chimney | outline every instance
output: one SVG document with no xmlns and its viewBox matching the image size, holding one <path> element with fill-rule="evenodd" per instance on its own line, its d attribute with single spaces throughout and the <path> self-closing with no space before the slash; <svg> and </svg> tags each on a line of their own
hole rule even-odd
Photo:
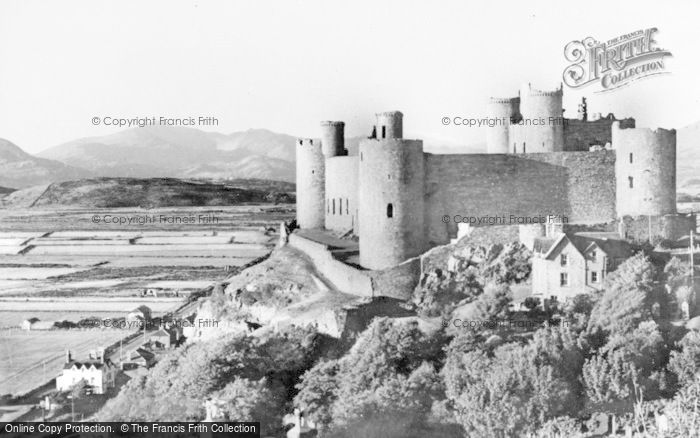
<svg viewBox="0 0 700 438">
<path fill-rule="evenodd" d="M 66 363 L 70 363 L 72 359 L 71 352 L 70 350 L 66 350 Z"/>
</svg>

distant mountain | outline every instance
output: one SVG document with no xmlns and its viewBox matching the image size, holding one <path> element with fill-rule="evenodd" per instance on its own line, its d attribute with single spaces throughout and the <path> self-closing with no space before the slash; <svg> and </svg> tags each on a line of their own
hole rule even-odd
<svg viewBox="0 0 700 438">
<path fill-rule="evenodd" d="M 89 171 L 62 163 L 58 161 L 36 157 L 28 154 L 10 141 L 0 138 L 0 186 L 7 187 L 25 187 L 57 181 L 62 181 L 87 177 L 93 175 Z"/>
<path fill-rule="evenodd" d="M 227 151 L 236 151 L 238 155 L 243 156 L 257 155 L 291 162 L 295 162 L 295 146 L 297 138 L 290 135 L 277 133 L 264 129 L 250 129 L 246 131 L 234 133 L 227 136 L 218 138 L 218 148 Z"/>
<path fill-rule="evenodd" d="M 0 187 L 0 197 L 1 197 L 7 194 L 11 193 L 15 191 L 15 189 L 4 187 Z"/>
<path fill-rule="evenodd" d="M 259 178 L 294 181 L 295 138 L 291 136 L 260 129 L 254 129 L 229 135 L 206 132 L 192 128 L 149 126 L 142 128 L 135 128 L 100 137 L 85 138 L 62 144 L 43 151 L 39 156 L 56 160 L 75 166 L 93 170 L 98 176 L 117 177 L 175 177 L 222 178 Z"/>
<path fill-rule="evenodd" d="M 83 138 L 50 148 L 39 154 L 39 158 L 28 154 L 7 140 L 0 140 L 0 185 L 19 188 L 96 176 L 103 177 L 131 177 L 142 178 L 167 177 L 197 179 L 204 178 L 222 181 L 239 178 L 254 178 L 294 182 L 296 137 L 263 129 L 251 129 L 226 135 L 189 128 L 149 126 L 142 128 L 135 128 L 100 137 Z M 678 192 L 693 194 L 700 194 L 700 122 L 678 130 Z M 424 146 L 426 152 L 448 154 L 485 152 L 484 144 L 462 146 L 425 139 Z M 362 137 L 348 137 L 345 143 L 351 154 L 356 155 Z"/>
<path fill-rule="evenodd" d="M 677 170 L 678 192 L 695 195 L 700 194 L 700 120 L 677 131 Z"/>
<path fill-rule="evenodd" d="M 251 182 L 251 186 L 262 187 L 252 189 L 239 187 L 246 186 L 245 181 L 238 181 L 238 188 L 225 184 L 182 180 L 171 178 L 92 178 L 80 180 L 56 183 L 19 190 L 8 195 L 0 200 L 0 206 L 7 208 L 54 207 L 107 208 L 136 207 L 146 208 L 167 207 L 221 206 L 251 203 L 294 203 L 294 196 L 289 193 L 275 189 L 267 190 L 270 186 L 256 180 Z"/>
</svg>

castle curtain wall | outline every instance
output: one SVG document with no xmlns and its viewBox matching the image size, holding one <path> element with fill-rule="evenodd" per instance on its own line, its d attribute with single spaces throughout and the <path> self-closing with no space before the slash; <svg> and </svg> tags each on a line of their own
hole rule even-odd
<svg viewBox="0 0 700 438">
<path fill-rule="evenodd" d="M 616 217 L 615 204 L 615 151 L 599 151 L 595 152 L 558 152 L 539 154 L 516 154 L 426 155 L 426 205 L 425 218 L 427 239 L 430 245 L 444 244 L 456 235 L 455 215 L 466 216 L 505 216 L 505 225 L 509 224 L 510 216 L 527 217 L 541 216 L 549 214 L 567 216 L 568 222 L 585 223 L 602 223 L 611 221 Z M 449 223 L 442 220 L 445 215 L 449 216 Z"/>
</svg>

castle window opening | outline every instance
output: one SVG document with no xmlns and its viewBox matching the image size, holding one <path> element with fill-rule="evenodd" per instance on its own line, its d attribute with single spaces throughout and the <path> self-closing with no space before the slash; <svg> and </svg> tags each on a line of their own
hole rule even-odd
<svg viewBox="0 0 700 438">
<path fill-rule="evenodd" d="M 526 153 L 526 144 L 527 143 L 523 142 L 522 151 L 524 153 Z"/>
<path fill-rule="evenodd" d="M 383 139 L 386 138 L 386 126 L 384 125 L 382 125 L 382 137 Z"/>
<path fill-rule="evenodd" d="M 335 197 L 332 201 L 332 214 L 336 214 L 335 199 Z"/>
<path fill-rule="evenodd" d="M 349 214 L 349 201 L 347 197 L 346 199 L 346 214 L 350 215 Z"/>
<path fill-rule="evenodd" d="M 327 214 L 328 213 L 330 213 L 330 203 L 328 199 L 326 199 Z"/>
<path fill-rule="evenodd" d="M 629 162 L 632 163 L 633 163 L 633 153 L 630 153 L 629 156 Z"/>
<path fill-rule="evenodd" d="M 312 170 L 312 174 L 315 174 L 315 170 Z"/>
<path fill-rule="evenodd" d="M 393 204 L 389 203 L 387 206 L 387 216 L 388 218 L 392 218 L 393 216 Z"/>
<path fill-rule="evenodd" d="M 342 205 L 342 198 L 338 198 L 339 204 L 339 215 L 342 215 L 342 210 L 343 212 Z"/>
<path fill-rule="evenodd" d="M 516 148 L 516 143 L 514 143 L 513 146 L 513 153 L 517 153 Z"/>
<path fill-rule="evenodd" d="M 629 176 L 631 177 L 628 177 L 629 184 L 629 188 L 633 188 L 634 186 L 633 181 L 633 177 Z"/>
<path fill-rule="evenodd" d="M 361 151 L 360 156 L 362 162 L 363 160 L 363 154 Z"/>
</svg>

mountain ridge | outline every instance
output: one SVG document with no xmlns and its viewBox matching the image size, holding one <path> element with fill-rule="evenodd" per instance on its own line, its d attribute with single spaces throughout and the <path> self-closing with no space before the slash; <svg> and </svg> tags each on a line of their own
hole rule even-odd
<svg viewBox="0 0 700 438">
<path fill-rule="evenodd" d="M 0 187 L 23 188 L 38 185 L 94 177 L 115 177 L 148 178 L 152 177 L 201 178 L 224 180 L 239 178 L 252 178 L 292 182 L 295 178 L 296 137 L 262 128 L 254 128 L 226 134 L 185 127 L 150 126 L 131 128 L 106 135 L 81 138 L 45 149 L 36 156 L 30 155 L 11 142 L 0 139 Z M 700 180 L 696 177 L 700 164 L 700 121 L 678 129 L 678 193 L 700 194 Z M 425 140 L 425 152 L 445 154 L 466 153 L 484 153 L 484 143 L 462 146 Z M 346 137 L 345 145 L 352 155 L 356 155 L 359 143 L 364 137 Z"/>
</svg>

